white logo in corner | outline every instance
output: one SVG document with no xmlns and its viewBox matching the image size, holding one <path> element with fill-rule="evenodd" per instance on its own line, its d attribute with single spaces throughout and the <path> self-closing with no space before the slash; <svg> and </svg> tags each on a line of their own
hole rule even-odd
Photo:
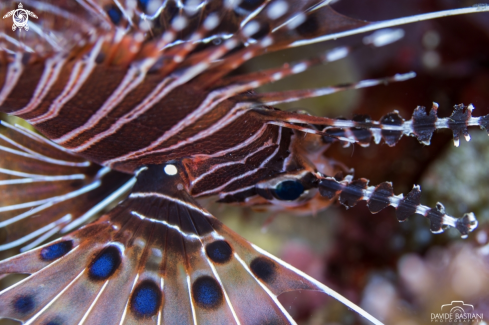
<svg viewBox="0 0 489 325">
<path fill-rule="evenodd" d="M 474 313 L 474 305 L 466 304 L 462 301 L 452 301 L 451 304 L 445 304 L 441 306 L 441 313 L 431 313 L 431 322 L 437 322 L 444 323 L 448 322 L 471 323 L 481 323 L 483 320 L 483 313 Z"/>
<path fill-rule="evenodd" d="M 32 12 L 28 10 L 23 9 L 23 5 L 19 2 L 18 8 L 7 13 L 7 14 L 3 16 L 3 19 L 7 18 L 11 16 L 13 17 L 13 22 L 12 29 L 14 32 L 17 28 L 21 29 L 23 28 L 27 31 L 29 30 L 28 21 L 28 17 L 30 16 L 37 19 L 39 17 Z"/>
</svg>

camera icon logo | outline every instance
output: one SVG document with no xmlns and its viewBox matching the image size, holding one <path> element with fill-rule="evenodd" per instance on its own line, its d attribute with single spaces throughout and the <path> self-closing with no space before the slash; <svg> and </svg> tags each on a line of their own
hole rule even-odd
<svg viewBox="0 0 489 325">
<path fill-rule="evenodd" d="M 474 311 L 474 306 L 470 304 L 466 304 L 462 301 L 452 301 L 451 304 L 446 304 L 441 306 L 441 311 L 444 313 L 448 313 L 453 314 L 459 316 L 461 316 L 465 314 L 472 314 Z"/>
</svg>

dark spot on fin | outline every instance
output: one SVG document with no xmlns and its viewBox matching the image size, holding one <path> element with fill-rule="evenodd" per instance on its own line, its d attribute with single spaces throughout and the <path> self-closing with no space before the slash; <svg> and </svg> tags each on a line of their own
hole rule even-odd
<svg viewBox="0 0 489 325">
<path fill-rule="evenodd" d="M 120 252 L 117 248 L 113 246 L 108 247 L 103 249 L 91 263 L 89 267 L 89 278 L 93 280 L 104 280 L 108 278 L 116 271 L 119 266 L 121 262 Z"/>
<path fill-rule="evenodd" d="M 277 268 L 274 262 L 268 258 L 262 257 L 257 257 L 251 262 L 250 267 L 252 271 L 258 278 L 267 283 L 273 282 L 277 275 Z"/>
<path fill-rule="evenodd" d="M 130 307 L 134 314 L 135 314 L 139 317 L 151 317 L 157 313 L 162 301 L 162 294 L 160 288 L 152 281 L 147 280 L 142 282 L 137 286 L 132 295 L 130 303 Z"/>
<path fill-rule="evenodd" d="M 192 295 L 194 300 L 199 307 L 205 309 L 214 309 L 218 307 L 222 304 L 223 300 L 223 293 L 221 288 L 218 282 L 213 278 L 209 276 L 202 276 L 195 281 L 192 286 Z"/>
<path fill-rule="evenodd" d="M 220 264 L 228 262 L 231 258 L 232 256 L 232 252 L 233 252 L 231 247 L 226 241 L 222 240 L 218 240 L 211 243 L 206 246 L 206 253 L 209 258 L 214 262 Z"/>
<path fill-rule="evenodd" d="M 45 261 L 52 261 L 68 253 L 73 247 L 73 243 L 70 239 L 69 241 L 65 241 L 59 242 L 49 246 L 45 247 L 41 250 L 40 255 L 41 259 Z"/>
<path fill-rule="evenodd" d="M 22 295 L 24 296 L 17 297 L 13 303 L 13 306 L 16 311 L 20 314 L 28 314 L 32 312 L 35 308 L 35 304 L 34 299 L 30 296 L 26 295 Z"/>
</svg>

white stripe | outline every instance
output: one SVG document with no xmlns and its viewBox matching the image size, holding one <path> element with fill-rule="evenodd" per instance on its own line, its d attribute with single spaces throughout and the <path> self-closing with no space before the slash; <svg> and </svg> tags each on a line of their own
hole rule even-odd
<svg viewBox="0 0 489 325">
<path fill-rule="evenodd" d="M 108 284 L 110 280 L 107 280 L 104 284 L 92 303 L 89 307 L 87 311 L 81 320 L 78 325 L 82 325 L 88 317 L 89 314 L 97 302 L 99 298 L 105 289 Z"/>
<path fill-rule="evenodd" d="M 56 204 L 70 199 L 83 194 L 92 190 L 100 186 L 100 181 L 96 181 L 82 188 L 64 195 L 53 197 L 48 199 L 30 202 L 16 205 L 1 207 L 0 212 L 36 206 L 38 207 L 23 213 L 7 220 L 0 222 L 0 228 L 7 226 L 20 220 L 24 219 Z"/>
<path fill-rule="evenodd" d="M 279 136 L 276 143 L 278 146 L 276 150 L 265 160 L 262 162 L 258 168 L 254 169 L 243 174 L 239 176 L 233 178 L 219 187 L 202 192 L 198 194 L 198 196 L 202 196 L 217 192 L 219 192 L 227 186 L 240 179 L 244 178 L 257 172 L 265 166 L 277 153 L 280 149 L 280 144 L 282 132 L 282 128 L 279 128 Z"/>
<path fill-rule="evenodd" d="M 163 220 L 158 220 L 151 218 L 145 216 L 135 211 L 131 211 L 132 215 L 136 216 L 142 220 L 148 220 L 148 221 L 164 225 L 167 227 L 175 230 L 181 235 L 188 239 L 193 240 L 198 240 L 202 239 L 199 236 L 192 233 L 187 233 L 180 229 L 180 227 L 169 223 Z"/>
<path fill-rule="evenodd" d="M 84 174 L 60 175 L 52 176 L 47 175 L 35 174 L 26 173 L 8 169 L 0 168 L 0 173 L 15 176 L 44 180 L 48 181 L 61 180 L 86 179 Z"/>
<path fill-rule="evenodd" d="M 251 110 L 251 103 L 240 103 L 233 108 L 229 113 L 220 120 L 213 124 L 210 128 L 200 132 L 193 136 L 177 143 L 169 147 L 149 152 L 144 152 L 137 155 L 133 154 L 130 158 L 125 159 L 136 159 L 143 156 L 175 150 L 175 149 L 189 144 L 211 135 L 223 128 L 235 120 L 242 115 Z M 107 161 L 103 162 L 104 165 L 111 166 L 117 162 L 123 161 L 124 159 L 118 157 Z"/>
<path fill-rule="evenodd" d="M 0 291 L 0 297 L 9 291 L 14 289 L 15 288 L 24 284 L 28 281 L 31 280 L 31 277 L 27 277 L 22 280 L 17 282 L 10 286 Z M 6 259 L 2 260 L 2 263 L 4 263 L 12 261 L 18 258 L 18 254 L 13 256 Z M 76 246 L 65 255 L 63 256 L 69 256 L 67 255 L 72 254 L 81 246 Z M 56 260 L 49 264 L 50 267 L 59 263 L 62 259 L 60 258 Z M 43 246 L 44 247 L 48 246 L 46 245 L 50 245 L 53 243 L 49 243 Z M 60 241 L 55 241 L 58 242 Z"/>
<path fill-rule="evenodd" d="M 239 262 L 243 267 L 252 277 L 271 298 L 279 309 L 281 310 L 283 314 L 291 324 L 297 324 L 293 318 L 289 315 L 285 309 L 278 300 L 276 296 L 258 279 L 256 277 L 251 271 L 246 263 L 241 259 L 237 253 L 234 253 L 234 256 Z"/>
<path fill-rule="evenodd" d="M 133 110 L 117 120 L 108 130 L 100 133 L 81 145 L 70 149 L 75 152 L 79 152 L 84 150 L 107 137 L 115 133 L 126 124 L 137 118 L 150 109 L 174 89 L 179 86 L 186 83 L 207 69 L 211 64 L 211 62 L 217 59 L 235 47 L 239 43 L 234 40 L 228 40 L 204 61 L 189 68 L 180 76 L 174 80 L 171 78 L 166 78 L 144 99 L 142 103 L 137 106 Z"/>
<path fill-rule="evenodd" d="M 193 302 L 191 292 L 191 282 L 190 277 L 187 273 L 187 282 L 189 297 L 192 314 L 193 319 L 193 323 L 194 325 L 198 325 L 195 308 Z"/>
<path fill-rule="evenodd" d="M 203 209 L 200 208 L 190 203 L 161 193 L 153 192 L 134 192 L 129 195 L 129 198 L 139 198 L 152 197 L 156 197 L 168 200 L 184 206 L 190 209 L 198 212 L 203 214 L 208 217 L 213 217 L 212 215 Z"/>
<path fill-rule="evenodd" d="M 315 285 L 324 292 L 329 295 L 343 304 L 348 308 L 352 309 L 359 314 L 371 322 L 376 325 L 383 325 L 382 323 L 364 310 L 358 306 L 341 295 L 318 281 L 301 271 L 295 268 L 255 245 L 250 243 L 253 248 L 258 252 L 268 257 L 273 260 L 277 263 L 290 270 L 300 276 L 304 278 L 310 282 Z"/>
<path fill-rule="evenodd" d="M 49 231 L 57 228 L 59 231 L 59 227 L 56 227 L 58 224 L 70 221 L 72 217 L 71 214 L 68 214 L 63 217 L 43 227 L 38 229 L 33 232 L 7 244 L 0 245 L 0 251 L 6 250 L 15 247 L 35 238 Z"/>
<path fill-rule="evenodd" d="M 66 233 L 88 221 L 92 217 L 96 214 L 104 209 L 125 192 L 129 190 L 135 184 L 136 180 L 135 178 L 131 178 L 131 179 L 119 188 L 89 210 L 69 224 L 62 229 L 60 233 Z"/>
<path fill-rule="evenodd" d="M 7 137 L 1 134 L 0 135 L 0 139 L 1 139 L 11 144 L 20 149 L 24 150 L 26 152 L 23 152 L 3 146 L 0 146 L 0 150 L 12 153 L 18 155 L 38 160 L 44 161 L 50 163 L 65 166 L 88 167 L 91 163 L 87 161 L 83 162 L 72 162 L 61 160 L 56 159 L 48 157 L 30 149 L 22 145 L 21 145 Z"/>
<path fill-rule="evenodd" d="M 20 252 L 22 253 L 27 251 L 35 247 L 36 247 L 60 231 L 60 227 L 55 227 L 27 245 L 20 248 Z"/>
<path fill-rule="evenodd" d="M 223 156 L 231 152 L 237 151 L 249 145 L 263 135 L 268 126 L 267 124 L 264 124 L 261 128 L 245 141 L 233 147 L 208 155 L 200 155 L 202 154 L 195 155 L 192 157 L 205 159 L 209 158 L 213 158 Z"/>
<path fill-rule="evenodd" d="M 252 186 L 249 186 L 242 188 L 229 192 L 221 192 L 219 195 L 220 198 L 223 198 L 228 195 L 233 195 L 240 192 L 248 190 L 255 187 L 255 185 L 250 185 Z"/>
<path fill-rule="evenodd" d="M 59 74 L 67 60 L 62 58 L 62 55 L 58 55 L 53 57 L 46 60 L 43 74 L 30 101 L 25 107 L 11 113 L 9 114 L 17 115 L 21 115 L 30 112 L 36 108 L 42 101 L 58 78 Z"/>
<path fill-rule="evenodd" d="M 232 313 L 233 317 L 236 322 L 236 324 L 241 325 L 241 324 L 232 304 L 224 286 L 214 265 L 209 259 L 206 254 L 205 251 L 203 243 L 202 242 L 202 246 L 201 253 L 203 257 L 208 263 L 215 277 L 219 283 L 222 289 L 227 303 Z"/>
<path fill-rule="evenodd" d="M 100 37 L 95 44 L 88 57 L 86 60 L 78 61 L 74 66 L 68 82 L 60 95 L 53 102 L 46 113 L 28 120 L 32 125 L 38 124 L 57 117 L 63 106 L 73 98 L 84 84 L 96 66 L 96 62 L 95 61 L 101 49 L 104 40 Z"/>
<path fill-rule="evenodd" d="M 247 159 L 251 157 L 259 152 L 275 145 L 277 145 L 275 143 L 273 144 L 268 144 L 261 147 L 250 153 L 242 159 L 237 161 L 233 161 L 225 163 L 215 165 L 209 170 L 193 180 L 191 183 L 192 187 L 193 187 L 200 181 L 204 178 L 213 173 L 218 169 L 237 164 L 245 164 Z"/>
<path fill-rule="evenodd" d="M 0 92 L 0 107 L 6 99 L 17 83 L 19 78 L 23 71 L 22 58 L 23 55 L 20 53 L 16 53 L 14 61 L 8 65 L 7 71 L 4 84 Z"/>
<path fill-rule="evenodd" d="M 168 93 L 169 84 L 172 80 L 171 76 L 163 79 L 147 97 L 138 105 L 128 113 L 127 113 L 122 117 L 117 120 L 109 129 L 104 131 L 89 139 L 89 140 L 78 146 L 69 149 L 74 152 L 78 152 L 82 151 L 99 142 L 105 138 L 117 132 L 121 127 L 135 119 L 144 113 L 151 108 L 162 98 Z"/>
<path fill-rule="evenodd" d="M 59 138 L 52 140 L 58 143 L 65 143 L 71 140 L 80 134 L 88 130 L 97 124 L 113 110 L 118 104 L 122 102 L 127 95 L 139 85 L 142 83 L 146 76 L 148 70 L 155 61 L 154 58 L 144 60 L 141 64 L 131 66 L 121 83 L 100 108 L 92 115 L 88 121 L 81 126 L 71 131 Z"/>
<path fill-rule="evenodd" d="M 55 143 L 24 127 L 16 123 L 14 127 L 8 123 L 4 121 L 0 120 L 0 124 L 25 136 L 36 141 L 47 144 L 59 150 L 67 153 L 71 155 L 73 155 L 73 154 L 63 147 L 58 145 Z"/>
<path fill-rule="evenodd" d="M 161 322 L 162 312 L 164 304 L 163 305 L 160 309 L 158 314 L 158 318 L 157 325 L 161 325 Z M 164 286 L 164 280 L 162 276 L 160 279 L 160 289 L 163 294 Z"/>
<path fill-rule="evenodd" d="M 139 277 L 139 273 L 137 273 L 135 278 L 127 301 L 124 310 L 123 314 L 119 323 L 119 325 L 122 325 L 124 322 L 126 316 L 129 303 L 129 298 L 135 287 Z"/>
<path fill-rule="evenodd" d="M 115 158 L 119 161 L 124 161 L 136 156 L 146 153 L 157 147 L 197 121 L 200 118 L 214 109 L 214 108 L 225 100 L 234 95 L 248 89 L 247 85 L 243 86 L 232 86 L 227 88 L 214 91 L 209 94 L 201 104 L 188 115 L 167 131 L 160 137 L 154 141 L 147 147 L 134 151 L 128 153 L 122 156 Z"/>
<path fill-rule="evenodd" d="M 0 180 L 0 186 L 7 185 L 7 186 L 19 184 L 26 184 L 38 182 L 49 182 L 58 181 L 69 180 L 69 178 L 61 179 L 47 177 L 43 179 L 39 178 L 28 178 L 20 179 L 4 180 Z M 73 178 L 71 179 L 75 179 L 77 178 Z"/>
<path fill-rule="evenodd" d="M 288 46 L 291 47 L 296 47 L 325 41 L 344 37 L 362 33 L 400 25 L 443 17 L 465 14 L 489 11 L 489 6 L 485 5 L 478 6 L 456 9 L 435 12 L 394 19 L 390 20 L 371 23 L 362 27 L 342 32 L 326 35 L 311 39 L 295 41 Z"/>
<path fill-rule="evenodd" d="M 36 314 L 25 323 L 25 325 L 29 325 L 33 323 L 36 319 L 53 304 L 59 297 L 73 285 L 73 283 L 81 277 L 85 271 L 85 269 L 83 269 L 74 279 L 47 304 Z"/>
</svg>

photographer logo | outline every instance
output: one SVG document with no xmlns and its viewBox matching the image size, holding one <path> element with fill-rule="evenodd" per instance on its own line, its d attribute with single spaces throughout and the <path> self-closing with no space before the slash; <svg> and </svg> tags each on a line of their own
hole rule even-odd
<svg viewBox="0 0 489 325">
<path fill-rule="evenodd" d="M 18 27 L 21 31 L 21 29 L 25 29 L 25 31 L 29 31 L 28 20 L 29 16 L 30 16 L 37 19 L 39 17 L 32 12 L 28 10 L 24 9 L 22 3 L 19 3 L 18 8 L 9 12 L 5 15 L 3 16 L 3 20 L 12 16 L 13 20 L 12 30 L 15 31 Z"/>
<path fill-rule="evenodd" d="M 453 301 L 449 304 L 445 304 L 441 306 L 441 313 L 431 313 L 431 322 L 450 323 L 477 323 L 483 321 L 483 313 L 474 313 L 474 306 L 470 304 L 466 304 L 462 301 Z"/>
</svg>

